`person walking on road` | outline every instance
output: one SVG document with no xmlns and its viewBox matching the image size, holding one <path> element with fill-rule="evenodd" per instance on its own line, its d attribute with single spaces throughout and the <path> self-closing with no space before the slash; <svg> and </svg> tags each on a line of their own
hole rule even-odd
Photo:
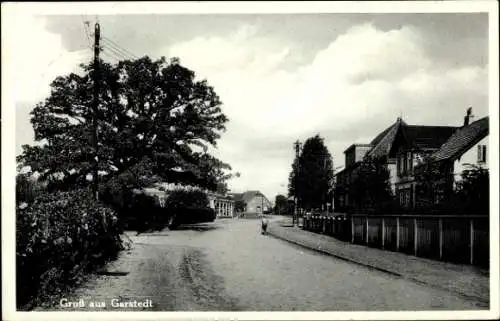
<svg viewBox="0 0 500 321">
<path fill-rule="evenodd" d="M 264 216 L 262 218 L 261 225 L 262 231 L 261 229 L 261 234 L 265 234 L 267 230 L 268 223 L 268 219 Z"/>
</svg>

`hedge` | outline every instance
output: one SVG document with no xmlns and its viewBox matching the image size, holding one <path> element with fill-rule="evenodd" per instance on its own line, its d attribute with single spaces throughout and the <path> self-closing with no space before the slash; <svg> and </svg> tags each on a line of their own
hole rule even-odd
<svg viewBox="0 0 500 321">
<path fill-rule="evenodd" d="M 26 309 L 26 306 L 36 306 L 43 302 L 44 298 L 59 293 L 72 284 L 84 273 L 91 271 L 114 258 L 123 247 L 120 237 L 121 231 L 117 223 L 117 217 L 114 211 L 94 200 L 88 190 L 77 190 L 69 192 L 44 193 L 36 197 L 32 203 L 18 208 L 16 218 L 16 237 L 17 303 L 18 309 Z"/>
</svg>

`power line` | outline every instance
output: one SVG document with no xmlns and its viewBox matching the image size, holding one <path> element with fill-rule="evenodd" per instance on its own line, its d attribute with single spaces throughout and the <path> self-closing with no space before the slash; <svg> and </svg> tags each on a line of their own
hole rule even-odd
<svg viewBox="0 0 500 321">
<path fill-rule="evenodd" d="M 130 57 L 126 56 L 118 51 L 116 50 L 111 47 L 106 46 L 102 46 L 103 50 L 108 50 L 108 52 L 112 53 L 116 56 L 121 58 L 122 59 L 130 59 Z"/>
<path fill-rule="evenodd" d="M 118 58 L 111 54 L 106 52 L 106 51 L 103 50 L 102 53 L 106 56 L 115 60 L 118 62 L 122 59 Z"/>
<path fill-rule="evenodd" d="M 134 59 L 138 59 L 138 56 L 137 56 L 131 52 L 124 48 L 120 46 L 120 45 L 108 38 L 103 36 L 102 38 L 108 42 L 114 45 L 125 52 L 129 55 L 133 57 Z"/>
<path fill-rule="evenodd" d="M 137 59 L 138 57 L 130 53 L 121 47 L 115 45 L 108 41 L 105 41 L 107 47 L 118 53 L 127 58 L 130 58 Z"/>
</svg>

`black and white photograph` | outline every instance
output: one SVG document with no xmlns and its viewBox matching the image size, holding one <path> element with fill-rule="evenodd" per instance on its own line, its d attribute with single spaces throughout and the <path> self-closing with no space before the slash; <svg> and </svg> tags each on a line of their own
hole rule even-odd
<svg viewBox="0 0 500 321">
<path fill-rule="evenodd" d="M 164 2 L 118 2 L 2 3 L 2 320 L 61 319 L 144 320 L 212 319 L 322 319 L 494 319 L 499 317 L 498 94 L 498 7 L 495 1 L 391 2 Z"/>
</svg>

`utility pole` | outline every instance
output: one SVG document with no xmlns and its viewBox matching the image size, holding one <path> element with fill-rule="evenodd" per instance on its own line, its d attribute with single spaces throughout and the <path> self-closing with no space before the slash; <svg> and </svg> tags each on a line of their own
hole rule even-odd
<svg viewBox="0 0 500 321">
<path fill-rule="evenodd" d="M 264 196 L 265 195 L 261 194 L 261 205 L 262 213 L 264 216 Z"/>
<path fill-rule="evenodd" d="M 300 170 L 300 162 L 299 158 L 300 154 L 300 150 L 301 144 L 299 140 L 297 140 L 294 144 L 296 155 L 297 166 L 295 176 L 294 178 L 295 182 L 295 207 L 293 216 L 292 221 L 293 226 L 297 220 L 297 226 L 299 223 L 299 207 L 298 203 L 299 199 L 298 186 L 298 178 Z"/>
<path fill-rule="evenodd" d="M 100 38 L 100 25 L 96 21 L 95 26 L 95 30 L 94 34 L 95 38 L 94 49 L 94 95 L 92 125 L 93 125 L 92 134 L 92 141 L 94 158 L 93 175 L 93 189 L 94 195 L 97 201 L 99 199 L 98 190 L 99 183 L 98 180 L 98 119 L 97 115 L 98 113 L 100 85 L 100 65 L 99 58 L 100 48 L 99 44 Z"/>
</svg>

